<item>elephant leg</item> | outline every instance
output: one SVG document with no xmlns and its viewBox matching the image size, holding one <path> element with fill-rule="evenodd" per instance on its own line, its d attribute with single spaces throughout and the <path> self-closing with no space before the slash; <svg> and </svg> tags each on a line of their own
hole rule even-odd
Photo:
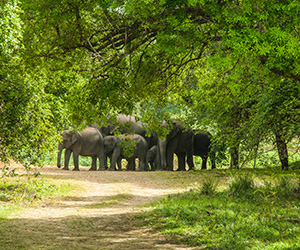
<svg viewBox="0 0 300 250">
<path fill-rule="evenodd" d="M 157 160 L 159 164 L 157 170 L 167 170 L 167 140 L 161 140 L 159 139 L 158 145 L 158 149 Z"/>
<path fill-rule="evenodd" d="M 139 162 L 138 171 L 147 171 L 148 169 L 146 165 L 146 163 L 145 159 L 141 158 L 139 158 Z"/>
<path fill-rule="evenodd" d="M 150 163 L 151 169 L 151 171 L 154 171 L 155 169 L 154 162 L 152 162 Z"/>
<path fill-rule="evenodd" d="M 109 160 L 110 165 L 112 161 L 112 153 L 108 153 L 110 154 L 104 156 L 105 165 L 106 167 L 104 169 L 100 167 L 102 166 L 99 167 L 98 171 L 103 171 L 108 169 L 108 158 Z M 99 160 L 100 162 L 100 159 Z"/>
<path fill-rule="evenodd" d="M 201 168 L 202 170 L 207 169 L 207 158 L 208 158 L 206 154 L 205 156 L 201 157 L 202 159 L 202 164 Z"/>
<path fill-rule="evenodd" d="M 74 153 L 73 151 L 73 157 L 74 167 L 73 171 L 79 171 L 79 155 Z"/>
<path fill-rule="evenodd" d="M 187 154 L 183 153 L 179 153 L 181 154 L 177 154 L 178 160 L 178 167 L 177 171 L 186 171 L 185 156 Z"/>
<path fill-rule="evenodd" d="M 122 148 L 119 147 L 115 148 L 113 152 L 111 161 L 110 163 L 110 167 L 107 169 L 110 171 L 115 171 L 116 169 L 116 164 L 121 155 L 121 149 Z"/>
<path fill-rule="evenodd" d="M 92 165 L 90 169 L 88 170 L 93 171 L 97 170 L 97 158 L 98 157 L 94 156 L 92 158 Z"/>
<path fill-rule="evenodd" d="M 110 162 L 111 160 L 111 155 L 104 154 L 103 160 L 104 158 L 104 163 L 105 167 L 104 168 L 100 168 L 102 167 L 100 165 L 98 171 L 102 171 L 107 170 L 107 158 L 110 158 Z M 99 160 L 99 164 L 101 160 L 101 158 L 99 156 L 97 157 Z M 96 169 L 94 170 L 97 170 L 97 163 L 96 165 Z M 93 170 L 95 169 L 91 169 L 89 170 Z"/>
<path fill-rule="evenodd" d="M 57 164 L 57 167 L 60 168 L 61 168 L 61 155 L 64 148 L 63 144 L 61 143 L 59 143 L 58 148 Z"/>
<path fill-rule="evenodd" d="M 63 170 L 69 170 L 69 162 L 72 151 L 70 149 L 66 149 L 65 152 L 64 166 Z"/>
<path fill-rule="evenodd" d="M 99 171 L 104 170 L 108 169 L 107 168 L 107 158 L 106 153 L 104 147 L 104 142 L 103 138 L 101 138 L 98 143 L 97 152 L 97 157 L 99 160 L 99 169 L 98 169 Z M 97 164 L 96 166 L 96 171 L 97 169 Z"/>
<path fill-rule="evenodd" d="M 194 167 L 193 154 L 189 154 L 191 153 L 187 154 L 187 161 L 189 168 L 189 170 L 194 170 Z"/>
<path fill-rule="evenodd" d="M 129 158 L 127 164 L 126 169 L 129 171 L 135 171 L 136 169 L 135 163 L 135 159 L 133 158 Z"/>
<path fill-rule="evenodd" d="M 117 161 L 118 170 L 121 171 L 122 171 L 122 166 L 121 162 L 122 158 L 120 156 L 119 159 Z"/>
<path fill-rule="evenodd" d="M 167 150 L 167 165 L 166 170 L 169 171 L 173 171 L 173 164 L 174 156 L 174 152 L 170 150 Z"/>
<path fill-rule="evenodd" d="M 146 154 L 141 154 L 143 155 L 139 157 L 139 170 L 142 171 L 149 171 L 149 169 L 148 162 L 146 158 Z"/>
</svg>

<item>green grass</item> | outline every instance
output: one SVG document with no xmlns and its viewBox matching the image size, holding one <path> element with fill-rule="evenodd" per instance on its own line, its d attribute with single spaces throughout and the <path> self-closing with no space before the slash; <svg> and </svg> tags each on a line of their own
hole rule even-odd
<svg viewBox="0 0 300 250">
<path fill-rule="evenodd" d="M 132 195 L 123 193 L 124 194 L 119 194 L 109 197 L 109 199 L 105 200 L 105 201 L 93 203 L 85 206 L 84 208 L 87 209 L 99 209 L 107 207 L 123 202 L 132 198 L 133 197 Z"/>
<path fill-rule="evenodd" d="M 4 177 L 0 178 L 0 218 L 6 217 L 13 212 L 19 209 L 24 205 L 32 204 L 32 203 L 53 197 L 63 196 L 74 188 L 69 184 L 63 183 L 56 181 L 45 179 L 39 176 L 40 177 L 17 176 L 19 177 Z"/>
<path fill-rule="evenodd" d="M 206 180 L 200 187 L 183 194 L 172 195 L 159 202 L 154 205 L 154 209 L 145 216 L 141 217 L 146 226 L 155 228 L 157 230 L 191 246 L 198 246 L 202 248 L 213 249 L 300 249 L 300 181 L 299 174 L 271 174 L 267 172 L 255 171 L 249 172 L 243 171 L 236 174 L 232 174 L 226 187 L 221 189 L 215 186 L 211 180 Z"/>
</svg>

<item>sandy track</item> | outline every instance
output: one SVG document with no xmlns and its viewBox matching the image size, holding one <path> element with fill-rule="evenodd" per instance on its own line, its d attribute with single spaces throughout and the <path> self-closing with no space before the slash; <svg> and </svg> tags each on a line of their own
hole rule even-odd
<svg viewBox="0 0 300 250">
<path fill-rule="evenodd" d="M 21 235 L 28 242 L 21 241 L 20 245 L 27 245 L 29 249 L 191 249 L 180 245 L 168 240 L 164 236 L 139 227 L 136 222 L 132 220 L 135 214 L 145 211 L 144 205 L 160 199 L 169 194 L 181 192 L 191 189 L 199 180 L 199 176 L 190 172 L 129 172 L 125 171 L 111 172 L 92 172 L 83 166 L 79 172 L 61 170 L 50 165 L 39 170 L 45 177 L 71 182 L 80 187 L 73 192 L 71 196 L 58 199 L 52 202 L 42 203 L 11 216 L 9 220 L 12 229 L 16 228 L 11 233 L 17 237 Z M 10 249 L 8 244 L 5 249 Z"/>
</svg>

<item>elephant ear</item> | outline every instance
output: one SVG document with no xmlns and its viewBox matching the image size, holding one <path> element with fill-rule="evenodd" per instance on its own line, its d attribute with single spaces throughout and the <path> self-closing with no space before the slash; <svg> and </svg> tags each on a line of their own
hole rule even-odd
<svg viewBox="0 0 300 250">
<path fill-rule="evenodd" d="M 71 135 L 71 143 L 74 144 L 78 139 L 78 133 L 77 132 L 73 132 Z"/>
</svg>

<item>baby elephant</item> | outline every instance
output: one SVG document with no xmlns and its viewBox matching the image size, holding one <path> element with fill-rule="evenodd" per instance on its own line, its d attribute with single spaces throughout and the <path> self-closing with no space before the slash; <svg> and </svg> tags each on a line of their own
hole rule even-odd
<svg viewBox="0 0 300 250">
<path fill-rule="evenodd" d="M 148 164 L 146 158 L 148 146 L 147 142 L 143 136 L 136 134 L 132 135 L 121 135 L 120 138 L 117 138 L 117 143 L 113 151 L 112 155 L 110 168 L 107 170 L 116 170 L 116 163 L 122 159 L 123 158 L 125 158 L 128 162 L 132 162 L 136 158 L 140 159 L 139 160 L 139 165 L 138 170 L 139 170 L 143 171 L 148 170 Z"/>
<path fill-rule="evenodd" d="M 150 164 L 151 168 L 152 171 L 156 170 L 157 165 L 156 162 L 157 150 L 157 146 L 155 145 L 153 146 L 148 150 L 146 158 L 147 162 Z"/>
<path fill-rule="evenodd" d="M 119 140 L 120 139 L 116 137 L 111 135 L 109 135 L 104 137 L 104 144 L 105 162 L 107 167 L 107 156 L 110 160 L 110 164 L 112 161 L 112 155 L 115 148 Z M 117 162 L 118 170 L 122 170 L 121 161 L 121 157 Z M 106 170 L 105 168 L 104 170 Z"/>
</svg>

